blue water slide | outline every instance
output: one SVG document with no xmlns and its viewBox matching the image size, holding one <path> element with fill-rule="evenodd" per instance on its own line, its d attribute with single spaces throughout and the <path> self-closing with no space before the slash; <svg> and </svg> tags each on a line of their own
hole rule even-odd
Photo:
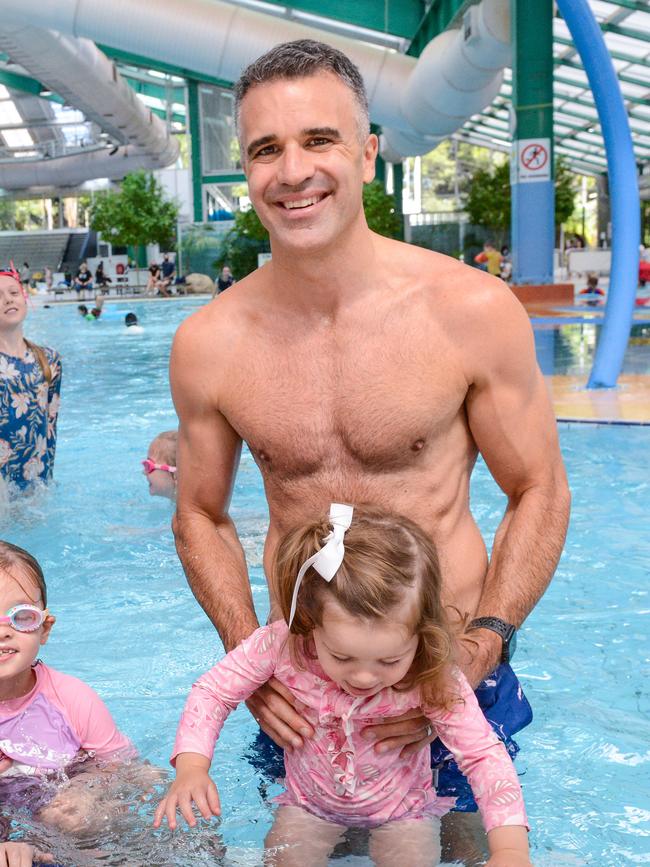
<svg viewBox="0 0 650 867">
<path fill-rule="evenodd" d="M 638 279 L 640 231 L 640 215 L 637 171 L 628 120 L 618 80 L 601 31 L 587 0 L 558 0 L 558 7 L 568 27 L 588 77 L 598 113 L 606 148 L 612 219 L 612 257 L 609 291 L 602 330 L 587 388 L 614 387 L 620 374 L 632 323 Z"/>
</svg>

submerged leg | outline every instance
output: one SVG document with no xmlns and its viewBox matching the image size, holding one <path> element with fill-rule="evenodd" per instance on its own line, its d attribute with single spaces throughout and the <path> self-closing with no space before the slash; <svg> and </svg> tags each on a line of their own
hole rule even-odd
<svg viewBox="0 0 650 867">
<path fill-rule="evenodd" d="M 280 806 L 277 811 L 274 823 L 265 840 L 265 867 L 327 867 L 328 857 L 343 834 L 345 827 L 328 822 L 298 807 L 288 806 Z"/>
<path fill-rule="evenodd" d="M 451 862 L 458 861 L 467 867 L 473 867 L 484 863 L 489 854 L 487 839 L 479 813 L 473 812 L 450 812 L 442 818 L 442 852 L 445 859 Z"/>
<path fill-rule="evenodd" d="M 434 817 L 429 818 L 397 820 L 373 829 L 370 836 L 369 853 L 376 867 L 393 867 L 400 864 L 410 867 L 436 867 L 440 862 L 440 820 Z"/>
</svg>

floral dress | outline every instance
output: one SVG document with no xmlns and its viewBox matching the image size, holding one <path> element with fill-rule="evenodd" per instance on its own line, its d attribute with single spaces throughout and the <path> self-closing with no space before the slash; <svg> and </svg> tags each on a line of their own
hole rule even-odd
<svg viewBox="0 0 650 867">
<path fill-rule="evenodd" d="M 0 352 L 0 473 L 6 481 L 20 488 L 25 488 L 37 481 L 47 482 L 51 479 L 56 445 L 56 430 L 62 369 L 60 355 L 51 348 L 43 347 L 52 375 L 52 382 L 48 383 L 34 354 L 30 348 L 22 358 Z"/>
</svg>

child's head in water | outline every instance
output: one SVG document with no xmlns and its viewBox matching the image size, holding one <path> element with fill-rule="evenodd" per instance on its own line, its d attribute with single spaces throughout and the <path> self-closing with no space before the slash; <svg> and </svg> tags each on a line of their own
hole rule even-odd
<svg viewBox="0 0 650 867">
<path fill-rule="evenodd" d="M 36 678 L 33 669 L 40 647 L 46 643 L 55 619 L 47 610 L 47 592 L 43 573 L 39 564 L 29 553 L 11 543 L 0 541 L 0 701 L 27 695 L 35 684 Z"/>
<path fill-rule="evenodd" d="M 453 680 L 450 676 L 453 639 L 441 598 L 441 576 L 436 551 L 431 541 L 421 529 L 409 519 L 368 507 L 355 507 L 350 525 L 343 535 L 344 557 L 333 579 L 328 582 L 312 565 L 307 568 L 298 592 L 295 614 L 290 626 L 295 660 L 299 665 L 301 654 L 316 655 L 327 676 L 352 695 L 370 696 L 391 685 L 406 689 L 419 686 L 424 702 L 444 706 L 453 702 Z M 285 620 L 289 623 L 296 578 L 305 561 L 322 549 L 333 528 L 328 517 L 323 518 L 290 531 L 278 545 L 274 566 L 274 589 Z"/>
<path fill-rule="evenodd" d="M 176 460 L 177 430 L 164 431 L 156 436 L 149 446 L 147 458 L 143 463 L 144 473 L 148 483 L 150 496 L 163 496 L 175 501 L 176 494 Z"/>
</svg>

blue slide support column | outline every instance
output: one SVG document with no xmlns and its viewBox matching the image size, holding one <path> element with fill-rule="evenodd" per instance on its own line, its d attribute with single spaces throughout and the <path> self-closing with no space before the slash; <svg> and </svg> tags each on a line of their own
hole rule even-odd
<svg viewBox="0 0 650 867">
<path fill-rule="evenodd" d="M 558 0 L 558 7 L 570 31 L 588 77 L 598 113 L 606 148 L 612 221 L 612 259 L 610 273 L 610 284 L 604 320 L 587 388 L 614 387 L 620 374 L 631 328 L 638 282 L 640 227 L 640 216 L 637 171 L 628 119 L 618 80 L 600 28 L 586 0 Z"/>
<path fill-rule="evenodd" d="M 553 256 L 555 235 L 553 161 L 553 59 L 552 36 L 553 0 L 511 0 L 511 11 L 513 50 L 513 92 L 512 99 L 516 122 L 511 160 L 511 187 L 512 197 L 511 240 L 513 256 L 513 284 L 553 284 Z"/>
</svg>

